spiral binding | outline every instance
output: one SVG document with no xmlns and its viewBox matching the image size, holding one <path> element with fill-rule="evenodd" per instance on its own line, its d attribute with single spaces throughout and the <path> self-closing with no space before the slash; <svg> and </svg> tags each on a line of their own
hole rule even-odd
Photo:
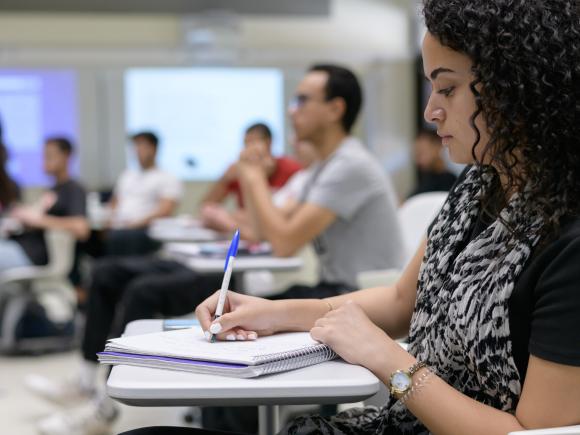
<svg viewBox="0 0 580 435">
<path fill-rule="evenodd" d="M 319 344 L 307 348 L 296 351 L 292 351 L 261 355 L 253 359 L 259 365 L 255 367 L 260 369 L 260 375 L 274 373 L 296 369 L 316 364 L 336 358 L 337 354 L 325 344 Z"/>
</svg>

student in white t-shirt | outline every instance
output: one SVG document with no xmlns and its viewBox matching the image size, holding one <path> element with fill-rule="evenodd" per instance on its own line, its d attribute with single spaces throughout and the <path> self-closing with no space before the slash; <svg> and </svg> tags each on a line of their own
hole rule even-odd
<svg viewBox="0 0 580 435">
<path fill-rule="evenodd" d="M 156 159 L 159 142 L 158 137 L 152 132 L 140 132 L 131 137 L 139 164 L 139 169 L 126 169 L 120 177 L 115 187 L 111 203 L 112 213 L 111 227 L 116 228 L 146 228 L 153 219 L 170 216 L 175 210 L 182 196 L 183 191 L 181 183 L 171 174 L 162 170 L 156 166 Z"/>
<path fill-rule="evenodd" d="M 158 136 L 151 132 L 139 132 L 131 137 L 139 165 L 138 169 L 126 169 L 120 177 L 114 189 L 113 196 L 110 206 L 112 211 L 109 226 L 111 230 L 108 236 L 107 253 L 113 255 L 121 255 L 142 254 L 153 249 L 155 245 L 147 238 L 146 229 L 154 219 L 170 216 L 174 213 L 183 194 L 183 188 L 181 182 L 172 175 L 156 166 L 156 159 L 159 142 Z"/>
</svg>

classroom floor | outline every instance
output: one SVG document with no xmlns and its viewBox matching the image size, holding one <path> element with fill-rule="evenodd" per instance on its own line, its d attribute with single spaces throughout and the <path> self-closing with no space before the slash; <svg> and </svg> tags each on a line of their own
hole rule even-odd
<svg viewBox="0 0 580 435">
<path fill-rule="evenodd" d="M 4 434 L 37 435 L 36 425 L 38 421 L 62 408 L 50 404 L 28 392 L 23 385 L 23 381 L 26 375 L 32 373 L 49 376 L 55 378 L 64 378 L 73 374 L 78 370 L 79 352 L 69 352 L 44 356 L 22 357 L 10 357 L 0 356 L 0 420 L 2 427 L 0 432 Z M 185 425 L 182 418 L 187 408 L 142 408 L 120 405 L 121 411 L 120 416 L 113 429 L 114 434 L 138 427 L 157 425 Z"/>
</svg>

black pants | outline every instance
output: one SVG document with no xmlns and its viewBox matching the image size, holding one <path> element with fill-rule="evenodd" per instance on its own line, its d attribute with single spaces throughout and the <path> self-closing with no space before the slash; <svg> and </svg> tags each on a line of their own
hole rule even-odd
<svg viewBox="0 0 580 435">
<path fill-rule="evenodd" d="M 105 251 L 107 256 L 141 256 L 153 253 L 159 249 L 161 244 L 148 236 L 147 229 L 118 229 L 118 230 L 109 230 L 105 237 Z"/>
<path fill-rule="evenodd" d="M 222 274 L 200 276 L 179 263 L 150 257 L 129 257 L 121 258 L 111 257 L 99 261 L 95 266 L 92 283 L 89 294 L 85 331 L 82 347 L 83 357 L 89 361 L 97 361 L 96 353 L 103 350 L 107 339 L 112 335 L 118 336 L 130 321 L 152 318 L 158 315 L 167 316 L 177 316 L 189 314 L 194 311 L 198 304 L 220 287 Z"/>
</svg>

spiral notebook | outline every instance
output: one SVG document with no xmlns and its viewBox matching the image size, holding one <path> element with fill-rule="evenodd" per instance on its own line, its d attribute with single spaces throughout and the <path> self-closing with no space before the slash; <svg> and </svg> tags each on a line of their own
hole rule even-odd
<svg viewBox="0 0 580 435">
<path fill-rule="evenodd" d="M 115 365 L 119 364 L 184 371 L 244 378 L 254 377 L 291 370 L 316 364 L 338 357 L 329 347 L 313 340 L 308 333 L 286 333 L 265 337 L 261 337 L 254 341 L 223 341 L 209 344 L 199 326 L 194 328 L 123 337 L 109 340 L 104 351 L 98 354 L 99 361 L 103 364 Z"/>
</svg>

